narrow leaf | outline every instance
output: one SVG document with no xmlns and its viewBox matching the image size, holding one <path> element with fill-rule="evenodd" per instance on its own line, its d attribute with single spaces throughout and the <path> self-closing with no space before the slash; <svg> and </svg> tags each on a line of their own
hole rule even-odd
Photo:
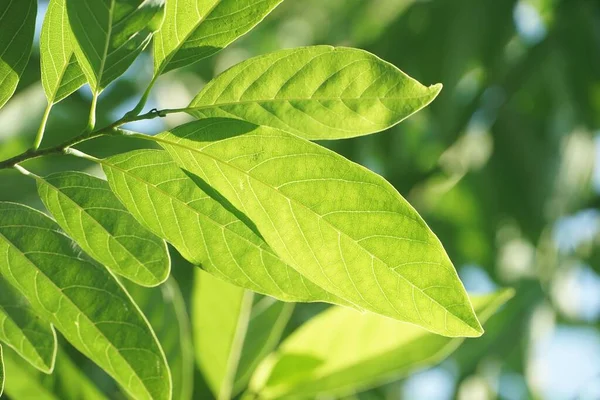
<svg viewBox="0 0 600 400">
<path fill-rule="evenodd" d="M 0 346 L 0 396 L 2 396 L 4 391 L 5 372 L 4 371 L 4 362 L 3 349 L 1 343 Z"/>
<path fill-rule="evenodd" d="M 147 139 L 156 141 L 168 151 L 180 166 L 200 177 L 252 220 L 268 244 L 284 261 L 316 284 L 337 296 L 370 311 L 419 325 L 444 336 L 481 336 L 482 330 L 465 291 L 442 245 L 420 216 L 400 194 L 383 178 L 323 147 L 277 129 L 262 127 L 238 120 L 214 118 L 190 123 Z"/>
<path fill-rule="evenodd" d="M 152 232 L 168 241 L 190 262 L 231 283 L 287 301 L 323 301 L 344 303 L 309 281 L 279 259 L 250 225 L 242 221 L 243 216 L 224 206 L 201 189 L 192 179 L 179 169 L 166 152 L 153 150 L 141 150 L 115 156 L 101 161 L 104 170 L 112 190 L 137 220 Z M 209 190 L 210 186 L 204 185 L 205 190 Z"/>
<path fill-rule="evenodd" d="M 254 296 L 248 291 L 220 280 L 198 269 L 196 275 L 193 299 L 192 304 L 196 358 L 198 365 L 215 397 L 219 399 L 228 399 L 238 394 L 247 384 L 253 371 L 260 362 L 277 344 L 293 310 L 293 304 L 280 302 L 270 297 L 262 296 Z"/>
<path fill-rule="evenodd" d="M 194 365 L 192 335 L 188 317 L 183 297 L 177 282 L 171 278 L 158 288 L 145 288 L 132 284 L 126 284 L 128 291 L 141 309 L 155 332 L 164 351 L 169 365 L 173 382 L 173 400 L 187 400 L 192 398 L 193 386 L 193 375 Z"/>
<path fill-rule="evenodd" d="M 441 89 L 441 84 L 425 87 L 392 65 L 365 51 L 350 48 L 323 46 L 314 46 L 280 51 L 252 58 L 236 65 L 215 78 L 202 90 L 190 104 L 191 114 L 198 117 L 231 117 L 238 118 L 260 125 L 265 125 L 281 129 L 312 140 L 348 138 L 385 130 L 425 107 L 435 98 Z"/>
<path fill-rule="evenodd" d="M 16 89 L 20 77 L 24 70 L 30 56 L 33 40 L 37 8 L 37 0 L 0 0 L 0 109 L 6 103 L 13 94 Z"/>
<path fill-rule="evenodd" d="M 75 39 L 74 48 L 77 59 L 85 74 L 94 93 L 98 93 L 112 81 L 124 73 L 150 41 L 154 32 L 159 29 L 164 17 L 164 0 L 66 0 L 69 19 Z"/>
<path fill-rule="evenodd" d="M 179 0 L 167 2 L 165 21 L 156 36 L 154 48 L 154 62 L 155 76 L 168 71 L 195 63 L 219 51 L 241 36 L 248 32 L 276 7 L 282 0 Z"/>
<path fill-rule="evenodd" d="M 320 396 L 339 396 L 363 390 L 376 385 L 405 376 L 416 369 L 437 364 L 455 350 L 463 342 L 462 338 L 448 338 L 432 334 L 418 327 L 368 313 L 363 314 L 348 308 L 332 307 L 307 322 L 284 341 L 278 350 L 262 363 L 253 378 L 250 389 L 259 399 L 312 398 Z M 512 290 L 503 290 L 489 295 L 473 297 L 472 301 L 480 320 L 484 322 L 513 295 Z"/>
<path fill-rule="evenodd" d="M 50 104 L 58 102 L 68 96 L 86 83 L 86 78 L 77 62 L 72 43 L 72 31 L 67 15 L 66 0 L 50 0 L 42 27 L 40 39 L 41 79 L 46 96 Z"/>
<path fill-rule="evenodd" d="M 170 274 L 170 260 L 165 242 L 143 228 L 125 208 L 111 191 L 106 181 L 80 172 L 60 172 L 44 178 L 36 177 L 40 198 L 61 227 L 89 255 L 118 274 L 138 284 L 145 286 L 155 286 L 165 281 Z"/>
<path fill-rule="evenodd" d="M 55 330 L 49 323 L 41 320 L 31 308 L 29 301 L 25 298 L 0 275 L 0 340 L 17 352 L 22 357 L 33 366 L 44 373 L 49 373 L 53 372 L 57 346 Z"/>
<path fill-rule="evenodd" d="M 0 273 L 29 300 L 36 312 L 54 325 L 68 341 L 112 376 L 133 397 L 139 399 L 169 399 L 171 394 L 171 381 L 164 355 L 152 330 L 135 304 L 110 272 L 104 268 L 78 257 L 69 238 L 60 232 L 57 224 L 42 213 L 22 205 L 2 202 L 0 206 L 0 260 Z"/>
</svg>

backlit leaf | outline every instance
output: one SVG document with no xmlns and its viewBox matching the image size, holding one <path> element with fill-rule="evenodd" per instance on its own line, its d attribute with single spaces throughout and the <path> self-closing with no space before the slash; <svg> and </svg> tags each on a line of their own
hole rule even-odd
<svg viewBox="0 0 600 400">
<path fill-rule="evenodd" d="M 0 0 L 0 108 L 6 103 L 13 94 L 30 56 L 33 40 L 37 8 L 37 0 Z"/>
<path fill-rule="evenodd" d="M 200 177 L 252 220 L 271 248 L 289 265 L 324 289 L 367 310 L 422 326 L 433 332 L 448 336 L 480 336 L 483 332 L 456 271 L 438 239 L 408 202 L 383 178 L 327 149 L 298 137 L 270 127 L 261 127 L 238 120 L 214 118 L 190 123 L 152 137 L 137 136 L 156 141 L 167 150 L 180 166 Z"/>
<path fill-rule="evenodd" d="M 135 304 L 110 272 L 105 268 L 78 257 L 71 240 L 59 231 L 58 225 L 44 214 L 23 205 L 1 202 L 0 207 L 0 260 L 0 273 L 27 298 L 38 314 L 53 324 L 71 344 L 101 367 L 111 376 L 132 396 L 138 399 L 169 399 L 171 395 L 171 381 L 164 355 L 153 332 Z"/>
<path fill-rule="evenodd" d="M 60 172 L 44 178 L 36 177 L 40 198 L 61 227 L 89 255 L 116 273 L 144 286 L 155 286 L 165 281 L 170 273 L 170 260 L 165 242 L 143 228 L 123 206 L 111 191 L 106 181 L 80 172 Z"/>
<path fill-rule="evenodd" d="M 428 105 L 437 95 L 441 89 L 441 85 L 426 87 L 410 77 L 391 64 L 365 51 L 351 48 L 324 46 L 314 46 L 279 51 L 252 58 L 236 65 L 212 80 L 188 106 L 195 109 L 189 113 L 199 117 L 231 117 L 238 118 L 257 124 L 279 128 L 309 139 L 335 139 L 353 137 L 380 131 L 389 128 Z"/>
</svg>

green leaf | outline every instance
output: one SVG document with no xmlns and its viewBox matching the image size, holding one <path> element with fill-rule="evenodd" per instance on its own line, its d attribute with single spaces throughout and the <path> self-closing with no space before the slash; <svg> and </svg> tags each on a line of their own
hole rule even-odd
<svg viewBox="0 0 600 400">
<path fill-rule="evenodd" d="M 192 398 L 193 386 L 193 373 L 194 367 L 192 335 L 184 300 L 182 294 L 176 281 L 171 278 L 158 288 L 144 288 L 130 283 L 125 285 L 128 291 L 149 321 L 165 353 L 170 369 L 173 382 L 173 400 L 187 400 Z"/>
<path fill-rule="evenodd" d="M 190 262 L 231 283 L 284 300 L 293 301 L 324 301 L 344 303 L 312 283 L 280 260 L 251 226 L 241 220 L 244 216 L 222 205 L 198 187 L 194 181 L 178 168 L 166 152 L 154 150 L 140 150 L 119 155 L 100 161 L 112 190 L 137 220 L 152 232 L 168 241 Z M 203 189 L 210 190 L 210 186 L 204 185 Z"/>
<path fill-rule="evenodd" d="M 37 0 L 0 0 L 0 108 L 8 101 L 15 91 L 21 75 L 26 67 L 31 51 L 35 27 L 35 23 L 37 10 Z"/>
<path fill-rule="evenodd" d="M 249 59 L 232 67 L 207 84 L 190 104 L 191 114 L 198 117 L 228 117 L 239 118 L 256 124 L 278 128 L 312 140 L 348 138 L 385 130 L 427 106 L 441 90 L 441 84 L 425 87 L 389 63 L 365 51 L 351 48 L 324 46 L 315 46 L 278 51 Z"/>
<path fill-rule="evenodd" d="M 125 208 L 111 191 L 107 181 L 79 172 L 59 172 L 43 178 L 36 177 L 40 198 L 61 227 L 86 253 L 116 273 L 138 284 L 145 286 L 155 286 L 165 281 L 170 274 L 170 260 L 165 242 L 143 228 Z"/>
<path fill-rule="evenodd" d="M 125 72 L 150 41 L 154 32 L 160 28 L 164 15 L 164 0 L 66 0 L 69 19 L 75 39 L 74 46 L 77 59 L 87 78 L 94 93 L 99 93 L 111 82 Z"/>
<path fill-rule="evenodd" d="M 289 265 L 316 284 L 337 296 L 367 310 L 424 327 L 433 332 L 448 336 L 480 336 L 483 332 L 456 272 L 439 240 L 409 203 L 383 178 L 327 149 L 291 134 L 268 127 L 261 127 L 238 120 L 214 118 L 190 123 L 152 137 L 141 135 L 135 136 L 156 141 L 169 152 L 181 167 L 199 176 L 251 219 L 272 249 Z"/>
<path fill-rule="evenodd" d="M 51 375 L 42 374 L 25 363 L 12 352 L 6 352 L 6 369 L 10 378 L 6 383 L 6 392 L 12 399 L 58 400 L 102 400 L 106 398 L 94 385 L 75 363 L 64 353 L 63 349 L 61 351 L 57 354 L 56 367 Z"/>
<path fill-rule="evenodd" d="M 171 70 L 189 65 L 201 60 L 219 51 L 241 36 L 248 32 L 276 7 L 282 0 L 180 0 L 167 2 L 165 20 L 155 39 L 154 50 L 154 64 L 155 76 Z"/>
<path fill-rule="evenodd" d="M 38 317 L 31 308 L 29 301 L 25 298 L 0 275 L 0 340 L 10 347 L 34 367 L 45 373 L 53 372 L 57 346 L 56 335 L 52 326 Z"/>
<path fill-rule="evenodd" d="M 46 96 L 50 104 L 58 102 L 68 96 L 86 83 L 86 78 L 77 62 L 72 43 L 72 32 L 68 18 L 65 0 L 50 0 L 42 27 L 40 39 L 41 79 Z"/>
<path fill-rule="evenodd" d="M 27 298 L 38 314 L 53 324 L 71 344 L 101 367 L 121 385 L 129 394 L 137 399 L 169 399 L 171 395 L 171 381 L 164 355 L 153 332 L 138 308 L 115 278 L 107 269 L 78 257 L 71 240 L 59 231 L 58 225 L 44 214 L 23 205 L 0 202 L 0 260 L 0 273 Z"/>
<path fill-rule="evenodd" d="M 0 346 L 0 396 L 2 396 L 4 391 L 5 372 L 4 371 L 4 364 L 3 349 L 1 343 Z"/>
<path fill-rule="evenodd" d="M 303 325 L 283 342 L 277 351 L 263 362 L 253 377 L 250 389 L 259 399 L 314 398 L 318 395 L 339 396 L 366 389 L 404 376 L 416 369 L 437 364 L 451 353 L 464 341 L 461 337 L 453 339 L 432 334 L 418 327 L 368 313 L 361 313 L 348 308 L 332 307 Z M 473 297 L 472 301 L 480 320 L 485 322 L 504 303 L 513 296 L 513 290 L 502 290 L 489 295 Z"/>
<path fill-rule="evenodd" d="M 259 297 L 253 306 L 253 296 L 251 292 L 218 279 L 198 269 L 196 275 L 193 302 L 193 317 L 196 357 L 199 367 L 211 390 L 218 399 L 228 399 L 237 394 L 246 386 L 252 373 L 258 364 L 277 344 L 293 310 L 293 304 L 280 302 L 268 297 Z"/>
</svg>

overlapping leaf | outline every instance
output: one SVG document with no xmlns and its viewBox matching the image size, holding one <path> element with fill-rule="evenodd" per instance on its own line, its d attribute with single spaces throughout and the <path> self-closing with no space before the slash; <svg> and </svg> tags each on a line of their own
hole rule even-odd
<svg viewBox="0 0 600 400">
<path fill-rule="evenodd" d="M 0 0 L 0 108 L 6 103 L 13 94 L 29 58 L 32 47 L 37 9 L 37 0 Z"/>
<path fill-rule="evenodd" d="M 274 128 L 258 126 L 238 120 L 214 118 L 190 123 L 148 139 L 156 141 L 168 151 L 180 166 L 200 177 L 252 220 L 271 248 L 288 264 L 322 288 L 367 310 L 422 326 L 436 333 L 448 336 L 480 336 L 482 330 L 463 287 L 441 243 L 418 214 L 389 183 L 379 176 L 318 145 Z"/>
<path fill-rule="evenodd" d="M 242 222 L 243 216 L 231 208 L 227 208 L 202 190 L 192 179 L 179 169 L 166 152 L 153 150 L 140 150 L 112 157 L 101 162 L 112 190 L 137 220 L 152 232 L 168 241 L 189 261 L 234 284 L 284 300 L 293 301 L 324 301 L 344 303 L 309 281 L 279 259 L 255 231 L 249 221 Z M 207 185 L 203 185 L 204 190 L 211 191 Z"/>
<path fill-rule="evenodd" d="M 66 9 L 66 0 L 50 0 L 42 27 L 40 39 L 41 80 L 47 99 L 50 104 L 58 102 L 68 96 L 86 83 L 86 78 L 77 62 L 72 43 L 72 33 Z"/>
<path fill-rule="evenodd" d="M 123 206 L 111 191 L 106 181 L 80 172 L 60 172 L 44 178 L 36 177 L 40 198 L 61 227 L 89 255 L 118 274 L 144 286 L 155 286 L 165 281 L 170 273 L 170 260 L 165 242 L 143 228 Z"/>
<path fill-rule="evenodd" d="M 153 332 L 135 304 L 108 270 L 78 257 L 69 238 L 60 232 L 57 224 L 42 213 L 22 205 L 2 202 L 0 206 L 0 260 L 0 273 L 27 298 L 37 313 L 50 322 L 79 350 L 95 362 L 117 381 L 132 396 L 139 399 L 169 399 L 171 395 L 171 381 L 164 355 Z"/>
<path fill-rule="evenodd" d="M 459 338 L 452 339 L 432 334 L 420 328 L 369 313 L 362 314 L 347 308 L 333 307 L 310 320 L 285 340 L 274 354 L 262 363 L 251 382 L 251 390 L 259 399 L 292 399 L 314 398 L 321 396 L 339 396 L 364 389 L 405 375 L 419 368 L 436 364 L 453 352 L 465 339 Z M 485 322 L 503 304 L 513 295 L 512 290 L 502 290 L 492 294 L 472 297 L 475 309 L 481 321 Z"/>
<path fill-rule="evenodd" d="M 98 93 L 112 81 L 125 72 L 149 42 L 154 32 L 159 29 L 164 17 L 164 0 L 66 0 L 68 14 L 75 40 L 74 48 L 77 59 L 87 78 L 94 92 Z"/>
<path fill-rule="evenodd" d="M 179 68 L 196 62 L 217 52 L 250 30 L 275 8 L 283 0 L 179 0 L 167 2 L 165 21 L 155 38 L 154 53 L 154 64 L 155 76 L 173 69 Z"/>
<path fill-rule="evenodd" d="M 236 65 L 212 80 L 188 106 L 194 110 L 189 113 L 199 117 L 235 117 L 257 124 L 279 128 L 309 139 L 337 139 L 363 135 L 387 129 L 428 105 L 439 93 L 441 85 L 425 87 L 392 65 L 365 51 L 351 48 L 324 46 L 314 46 L 280 51 L 252 58 Z"/>
<path fill-rule="evenodd" d="M 24 297 L 0 275 L 0 340 L 10 347 L 37 369 L 45 373 L 53 372 L 57 346 L 56 337 L 53 327 L 48 323 L 41 320 L 31 308 L 28 300 Z"/>
</svg>

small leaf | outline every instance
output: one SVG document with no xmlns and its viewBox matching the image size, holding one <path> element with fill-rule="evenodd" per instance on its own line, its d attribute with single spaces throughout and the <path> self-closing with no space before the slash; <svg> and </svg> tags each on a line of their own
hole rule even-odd
<svg viewBox="0 0 600 400">
<path fill-rule="evenodd" d="M 155 76 L 171 70 L 189 65 L 208 57 L 224 48 L 236 39 L 249 31 L 284 0 L 180 0 L 167 2 L 165 20 L 155 39 L 154 50 L 154 64 Z"/>
<path fill-rule="evenodd" d="M 350 48 L 323 46 L 314 46 L 280 51 L 252 58 L 236 65 L 209 82 L 190 104 L 191 114 L 198 117 L 228 117 L 239 118 L 256 124 L 278 128 L 312 140 L 348 138 L 385 130 L 427 106 L 437 95 L 441 89 L 441 84 L 425 87 L 392 65 L 365 51 Z"/>
<path fill-rule="evenodd" d="M 40 39 L 41 79 L 46 96 L 50 104 L 58 102 L 68 96 L 86 83 L 86 78 L 77 62 L 71 41 L 73 36 L 68 18 L 65 0 L 50 0 L 42 27 Z"/>
<path fill-rule="evenodd" d="M 87 78 L 94 93 L 99 93 L 111 82 L 125 72 L 150 41 L 154 32 L 159 29 L 164 17 L 164 0 L 66 0 L 68 15 L 75 39 L 74 48 L 77 59 Z"/>
<path fill-rule="evenodd" d="M 25 298 L 0 275 L 0 340 L 10 347 L 34 367 L 47 374 L 53 372 L 57 346 L 56 335 L 52 326 L 38 317 L 31 308 L 29 301 Z"/>
<path fill-rule="evenodd" d="M 152 330 L 135 304 L 114 277 L 107 269 L 78 257 L 69 238 L 60 232 L 57 224 L 45 215 L 33 209 L 19 204 L 0 202 L 0 261 L 0 273 L 27 298 L 38 314 L 53 324 L 71 344 L 101 367 L 111 376 L 135 399 L 171 399 L 171 381 L 164 355 Z"/>
<path fill-rule="evenodd" d="M 252 373 L 258 364 L 277 344 L 293 310 L 293 304 L 280 302 L 268 297 L 256 296 L 254 303 L 252 293 L 248 291 L 220 280 L 198 269 L 196 275 L 193 299 L 193 317 L 196 358 L 199 367 L 211 390 L 218 399 L 228 399 L 236 395 L 246 386 Z"/>
<path fill-rule="evenodd" d="M 263 362 L 253 377 L 250 389 L 259 399 L 304 398 L 315 398 L 321 396 L 335 397 L 363 390 L 406 375 L 419 368 L 435 365 L 454 351 L 465 340 L 461 338 L 453 339 L 432 334 L 418 327 L 368 313 L 361 313 L 348 308 L 332 307 L 303 325 L 283 342 L 277 351 Z M 513 296 L 513 290 L 502 290 L 489 295 L 473 297 L 472 302 L 481 321 L 485 322 L 503 304 Z"/>
<path fill-rule="evenodd" d="M 143 228 L 123 206 L 111 191 L 106 181 L 80 172 L 60 172 L 44 178 L 36 177 L 40 198 L 61 227 L 89 255 L 118 274 L 138 284 L 145 286 L 155 286 L 165 281 L 170 274 L 170 260 L 165 242 Z"/>
<path fill-rule="evenodd" d="M 234 284 L 281 299 L 291 301 L 325 301 L 336 302 L 336 298 L 314 284 L 281 261 L 251 227 L 240 219 L 242 215 L 222 205 L 199 188 L 193 180 L 178 168 L 166 152 L 153 150 L 141 150 L 115 156 L 101 161 L 104 170 L 112 190 L 137 220 L 152 232 L 168 241 L 189 261 L 213 274 Z M 210 189 L 209 185 L 203 185 L 206 190 Z"/>
<path fill-rule="evenodd" d="M 35 27 L 35 23 L 37 10 L 37 0 L 0 0 L 0 109 L 10 98 L 16 89 L 19 79 L 25 68 L 31 52 Z"/>
<path fill-rule="evenodd" d="M 42 374 L 25 363 L 12 352 L 6 352 L 6 369 L 10 378 L 6 383 L 6 394 L 14 399 L 57 400 L 102 400 L 107 399 L 94 385 L 75 363 L 65 354 L 64 349 L 60 349 L 56 361 L 56 367 L 51 376 Z"/>
<path fill-rule="evenodd" d="M 480 336 L 483 332 L 456 272 L 439 240 L 409 203 L 383 178 L 323 147 L 285 132 L 269 127 L 261 127 L 238 120 L 213 118 L 190 123 L 152 137 L 137 135 L 157 142 L 168 151 L 181 167 L 200 177 L 252 220 L 266 241 L 282 260 L 319 286 L 339 297 L 367 310 L 424 327 L 433 332 L 448 336 Z"/>
<path fill-rule="evenodd" d="M 171 278 L 158 288 L 145 288 L 126 282 L 126 288 L 147 318 L 156 334 L 165 353 L 170 369 L 173 382 L 173 400 L 187 400 L 192 398 L 194 361 L 193 356 L 193 348 L 190 325 L 183 297 L 177 282 Z"/>
</svg>

